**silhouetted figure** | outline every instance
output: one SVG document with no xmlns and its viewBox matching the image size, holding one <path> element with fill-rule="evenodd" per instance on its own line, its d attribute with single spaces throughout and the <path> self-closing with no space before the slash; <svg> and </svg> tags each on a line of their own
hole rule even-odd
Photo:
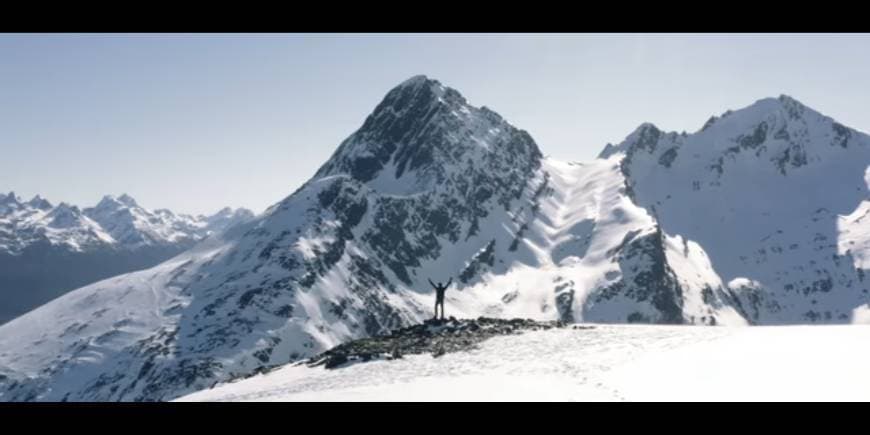
<svg viewBox="0 0 870 435">
<path fill-rule="evenodd" d="M 431 281 L 431 279 L 428 280 L 431 285 L 432 285 L 436 292 L 435 313 L 435 319 L 439 318 L 438 317 L 438 306 L 441 305 L 441 320 L 444 320 L 444 295 L 446 290 L 452 282 L 452 276 L 445 286 L 440 281 L 437 285 Z"/>
</svg>

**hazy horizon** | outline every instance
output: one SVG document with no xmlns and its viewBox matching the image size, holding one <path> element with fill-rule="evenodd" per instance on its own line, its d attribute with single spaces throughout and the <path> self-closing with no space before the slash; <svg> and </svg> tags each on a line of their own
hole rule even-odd
<svg viewBox="0 0 870 435">
<path fill-rule="evenodd" d="M 609 143 L 619 142 L 640 124 L 648 121 L 667 131 L 697 131 L 710 116 L 750 105 L 759 99 L 786 94 L 854 129 L 870 132 L 870 123 L 861 96 L 870 93 L 870 60 L 861 55 L 870 47 L 870 35 L 218 35 L 6 35 L 0 37 L 0 124 L 4 171 L 0 171 L 0 192 L 13 191 L 26 200 L 37 194 L 55 203 L 65 202 L 84 207 L 95 205 L 103 195 L 127 193 L 145 207 L 193 214 L 212 213 L 225 206 L 246 207 L 259 213 L 306 182 L 347 136 L 357 129 L 390 89 L 413 75 L 424 74 L 460 91 L 472 105 L 489 107 L 533 136 L 544 154 L 563 160 L 591 160 Z"/>
</svg>

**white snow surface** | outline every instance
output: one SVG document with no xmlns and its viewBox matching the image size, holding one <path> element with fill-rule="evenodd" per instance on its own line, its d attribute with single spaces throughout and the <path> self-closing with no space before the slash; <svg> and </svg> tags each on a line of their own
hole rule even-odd
<svg viewBox="0 0 870 435">
<path fill-rule="evenodd" d="M 870 375 L 865 364 L 870 355 L 870 326 L 806 326 L 726 327 L 630 325 L 595 325 L 595 330 L 555 329 L 491 338 L 472 351 L 447 354 L 436 359 L 429 355 L 410 355 L 397 360 L 381 360 L 331 369 L 297 364 L 181 397 L 178 401 L 785 401 L 870 401 Z"/>
</svg>

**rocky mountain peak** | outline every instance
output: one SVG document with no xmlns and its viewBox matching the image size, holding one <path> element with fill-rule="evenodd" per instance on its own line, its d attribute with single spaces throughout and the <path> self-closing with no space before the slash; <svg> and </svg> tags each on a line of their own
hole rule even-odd
<svg viewBox="0 0 870 435">
<path fill-rule="evenodd" d="M 471 106 L 459 92 L 425 76 L 414 76 L 389 91 L 360 128 L 342 143 L 333 155 L 319 170 L 314 178 L 343 174 L 387 192 L 426 190 L 450 178 L 452 172 L 472 162 L 486 167 L 489 161 L 509 160 L 521 167 L 537 166 L 541 153 L 531 137 L 524 131 L 515 128 L 489 109 Z"/>
<path fill-rule="evenodd" d="M 13 191 L 8 192 L 10 193 L 4 195 L 4 194 L 0 193 L 0 205 L 2 205 L 7 204 L 5 205 L 14 204 L 20 204 L 18 198 Z"/>
<path fill-rule="evenodd" d="M 31 200 L 27 202 L 27 205 L 34 208 L 45 211 L 49 210 L 54 207 L 49 201 L 43 198 L 37 194 Z"/>
<path fill-rule="evenodd" d="M 125 193 L 118 197 L 117 201 L 129 207 L 138 207 L 138 205 L 134 198 Z"/>
</svg>

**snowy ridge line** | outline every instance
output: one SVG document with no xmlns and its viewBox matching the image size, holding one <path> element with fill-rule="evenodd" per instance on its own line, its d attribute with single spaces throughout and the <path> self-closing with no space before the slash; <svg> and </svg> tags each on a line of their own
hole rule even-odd
<svg viewBox="0 0 870 435">
<path fill-rule="evenodd" d="M 126 249 L 134 249 L 142 245 L 169 244 L 201 239 L 210 234 L 224 229 L 228 226 L 253 218 L 253 213 L 244 208 L 234 209 L 227 207 L 212 215 L 198 215 L 176 214 L 166 209 L 151 210 L 141 207 L 131 196 L 124 194 L 118 197 L 106 194 L 96 206 L 82 209 L 62 202 L 56 206 L 38 195 L 28 201 L 24 201 L 13 192 L 0 196 L 0 251 L 14 255 L 19 254 L 31 244 L 45 242 L 78 252 L 103 245 L 113 245 Z"/>
</svg>

